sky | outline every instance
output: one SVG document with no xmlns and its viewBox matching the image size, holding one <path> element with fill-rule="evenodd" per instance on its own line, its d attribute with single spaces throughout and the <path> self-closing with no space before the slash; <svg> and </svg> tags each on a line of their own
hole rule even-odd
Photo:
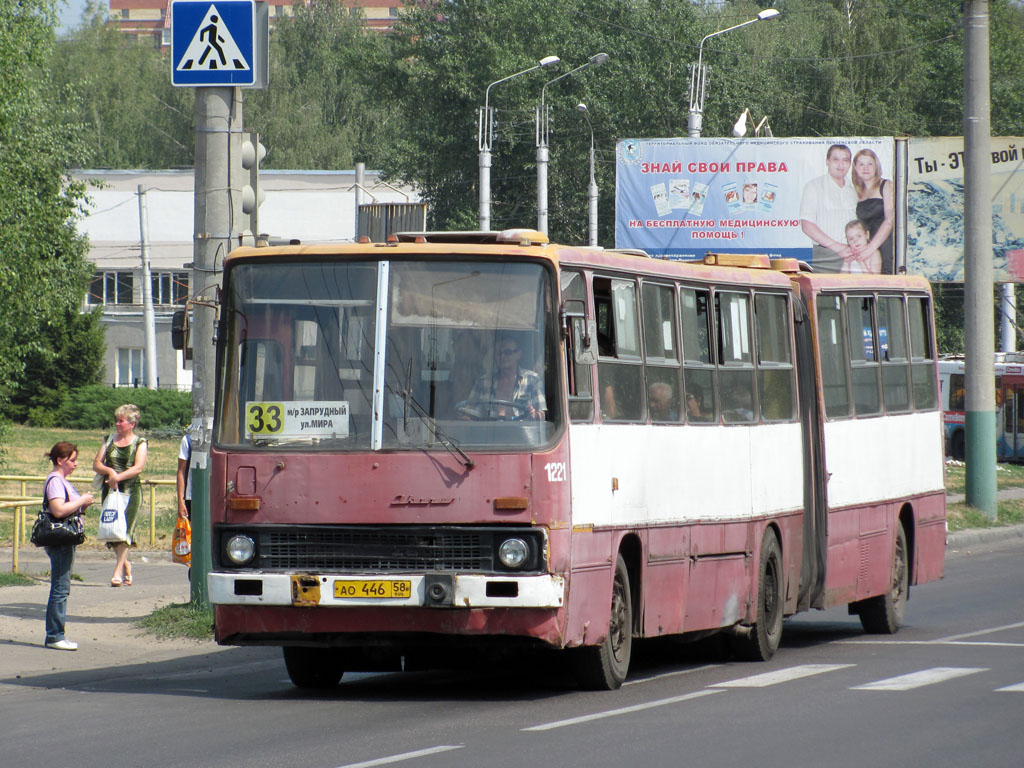
<svg viewBox="0 0 1024 768">
<path fill-rule="evenodd" d="M 57 30 L 58 34 L 63 34 L 79 24 L 86 5 L 86 0 L 62 0 L 58 3 L 59 25 Z M 105 1 L 102 6 L 108 7 Z"/>
</svg>

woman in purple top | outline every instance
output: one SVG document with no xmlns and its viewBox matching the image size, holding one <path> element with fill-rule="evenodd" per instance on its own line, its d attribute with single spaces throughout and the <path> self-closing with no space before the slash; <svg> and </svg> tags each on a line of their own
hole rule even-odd
<svg viewBox="0 0 1024 768">
<path fill-rule="evenodd" d="M 45 646 L 52 649 L 70 651 L 77 650 L 77 644 L 66 639 L 65 632 L 66 605 L 70 590 L 71 573 L 75 551 L 75 544 L 59 546 L 44 547 L 50 560 L 51 583 L 45 618 Z M 68 442 L 57 442 L 46 455 L 54 467 L 44 483 L 44 502 L 51 515 L 56 518 L 65 518 L 71 515 L 82 514 L 93 502 L 93 494 L 80 495 L 67 479 L 76 469 L 78 458 L 78 447 Z"/>
</svg>

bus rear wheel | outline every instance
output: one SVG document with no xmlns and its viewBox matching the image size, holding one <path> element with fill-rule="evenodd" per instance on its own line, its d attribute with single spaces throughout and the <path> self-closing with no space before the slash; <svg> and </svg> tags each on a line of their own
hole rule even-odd
<svg viewBox="0 0 1024 768">
<path fill-rule="evenodd" d="M 295 646 L 284 646 L 282 650 L 287 671 L 290 679 L 295 686 L 300 688 L 324 690 L 336 687 L 342 678 L 344 670 L 339 649 Z"/>
<path fill-rule="evenodd" d="M 903 623 L 909 591 L 909 575 L 907 541 L 903 525 L 897 527 L 896 541 L 892 567 L 892 581 L 890 589 L 884 594 L 858 602 L 855 607 L 865 632 L 873 634 L 894 634 Z"/>
<path fill-rule="evenodd" d="M 599 646 L 589 646 L 574 650 L 576 676 L 583 687 L 593 690 L 614 690 L 619 688 L 627 676 L 631 654 L 633 617 L 632 612 L 631 590 L 628 572 L 624 559 L 619 554 L 612 585 L 610 622 L 606 638 Z"/>
<path fill-rule="evenodd" d="M 761 546 L 758 587 L 755 623 L 747 634 L 734 636 L 733 641 L 733 648 L 737 655 L 743 659 L 757 661 L 766 661 L 772 658 L 780 645 L 783 627 L 784 604 L 782 558 L 781 549 L 776 534 L 770 529 L 765 531 Z"/>
</svg>

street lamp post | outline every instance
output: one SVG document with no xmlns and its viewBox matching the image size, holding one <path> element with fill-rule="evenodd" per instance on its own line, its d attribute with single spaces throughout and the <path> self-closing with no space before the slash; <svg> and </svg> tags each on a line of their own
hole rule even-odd
<svg viewBox="0 0 1024 768">
<path fill-rule="evenodd" d="M 706 84 L 706 69 L 702 59 L 702 52 L 704 43 L 711 38 L 749 25 L 757 22 L 771 19 L 781 15 L 777 9 L 766 9 L 759 12 L 756 17 L 742 23 L 706 35 L 699 44 L 698 61 L 695 65 L 691 65 L 689 118 L 688 119 L 688 133 L 690 138 L 699 138 L 701 134 Z"/>
<path fill-rule="evenodd" d="M 606 62 L 609 57 L 607 53 L 599 53 L 590 57 L 588 61 L 582 65 L 547 82 L 542 88 L 541 101 L 536 113 L 537 177 L 537 226 L 538 230 L 547 234 L 548 230 L 548 185 L 547 174 L 549 159 L 549 116 L 545 98 L 546 88 L 554 83 L 591 66 L 598 66 Z"/>
<path fill-rule="evenodd" d="M 586 104 L 580 102 L 576 108 L 586 119 L 590 132 L 589 168 L 590 172 L 588 194 L 588 225 L 589 245 L 597 247 L 598 209 L 598 189 L 595 176 L 595 144 L 593 127 Z"/>
<path fill-rule="evenodd" d="M 490 227 L 490 174 L 494 128 L 493 113 L 489 105 L 489 95 L 491 88 L 499 84 L 542 68 L 557 64 L 561 59 L 557 56 L 547 56 L 531 67 L 491 83 L 487 87 L 485 93 L 485 104 L 479 113 L 478 126 L 479 170 L 479 231 L 488 231 Z"/>
</svg>

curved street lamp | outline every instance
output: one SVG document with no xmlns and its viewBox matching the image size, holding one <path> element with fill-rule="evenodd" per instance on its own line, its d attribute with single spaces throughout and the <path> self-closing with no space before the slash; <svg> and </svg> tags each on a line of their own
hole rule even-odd
<svg viewBox="0 0 1024 768">
<path fill-rule="evenodd" d="M 590 130 L 589 170 L 590 176 L 588 191 L 588 241 L 590 246 L 597 247 L 598 205 L 598 189 L 595 176 L 595 144 L 593 127 L 586 104 L 580 102 L 576 107 L 586 120 Z"/>
<path fill-rule="evenodd" d="M 490 179 L 491 157 L 494 130 L 493 111 L 489 104 L 490 89 L 499 84 L 528 73 L 559 63 L 561 59 L 557 56 L 547 56 L 540 60 L 536 65 L 490 83 L 485 90 L 485 105 L 480 111 L 478 121 L 479 177 L 479 231 L 488 231 L 490 227 Z"/>
<path fill-rule="evenodd" d="M 699 44 L 698 62 L 691 66 L 690 91 L 690 100 L 688 124 L 688 133 L 690 138 L 699 138 L 701 134 L 706 85 L 706 68 L 702 60 L 703 45 L 708 39 L 749 25 L 757 22 L 771 19 L 779 16 L 780 12 L 776 9 L 766 9 L 759 12 L 756 17 L 742 23 L 706 35 Z"/>
<path fill-rule="evenodd" d="M 546 90 L 548 86 L 592 66 L 599 66 L 609 60 L 609 54 L 601 52 L 594 55 L 584 64 L 549 81 L 543 85 L 540 105 L 536 110 L 537 180 L 537 203 L 538 211 L 537 226 L 538 230 L 547 234 L 548 230 L 548 185 L 547 174 L 549 159 L 549 109 L 546 104 Z"/>
</svg>

